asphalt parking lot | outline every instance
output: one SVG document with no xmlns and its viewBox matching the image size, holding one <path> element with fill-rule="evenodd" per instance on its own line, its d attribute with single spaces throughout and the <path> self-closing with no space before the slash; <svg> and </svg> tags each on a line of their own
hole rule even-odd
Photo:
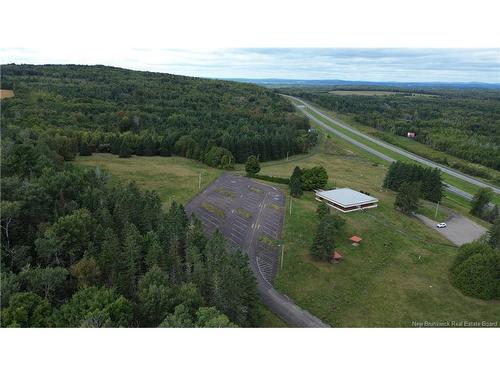
<svg viewBox="0 0 500 375">
<path fill-rule="evenodd" d="M 462 215 L 450 209 L 446 209 L 449 215 L 447 222 L 446 220 L 447 228 L 437 228 L 437 222 L 422 215 L 416 214 L 417 217 L 425 224 L 442 235 L 455 245 L 460 246 L 466 243 L 472 242 L 478 239 L 482 236 L 487 233 L 487 229 Z"/>
<path fill-rule="evenodd" d="M 257 270 L 266 282 L 272 284 L 278 270 L 281 249 L 280 240 L 283 223 L 285 204 L 285 195 L 274 187 L 262 184 L 247 178 L 228 174 L 224 174 L 198 196 L 188 203 L 186 210 L 188 215 L 195 214 L 202 222 L 208 234 L 212 234 L 217 229 L 226 237 L 232 246 L 246 251 L 251 260 L 255 260 Z"/>
<path fill-rule="evenodd" d="M 256 277 L 257 287 L 263 303 L 290 325 L 300 327 L 329 327 L 324 322 L 298 306 L 289 298 L 281 294 L 273 288 L 272 283 L 278 272 L 282 247 L 280 241 L 285 215 L 285 195 L 277 188 L 243 177 L 225 173 L 186 205 L 186 211 L 188 215 L 195 214 L 202 222 L 207 233 L 211 235 L 218 229 L 233 247 L 248 254 L 250 266 Z"/>
</svg>

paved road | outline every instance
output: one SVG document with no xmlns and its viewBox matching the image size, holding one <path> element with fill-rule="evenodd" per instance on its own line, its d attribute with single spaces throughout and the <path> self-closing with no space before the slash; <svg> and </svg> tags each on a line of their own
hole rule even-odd
<svg viewBox="0 0 500 375">
<path fill-rule="evenodd" d="M 436 231 L 456 245 L 460 246 L 466 243 L 472 242 L 478 239 L 486 233 L 487 229 L 467 218 L 459 214 L 452 210 L 442 207 L 448 212 L 449 216 L 446 228 L 437 228 L 437 222 L 417 213 L 416 215 L 422 222 Z"/>
<path fill-rule="evenodd" d="M 276 291 L 273 287 L 272 283 L 278 271 L 280 256 L 279 241 L 282 233 L 285 207 L 285 198 L 283 193 L 276 188 L 242 177 L 229 174 L 224 174 L 208 187 L 200 194 L 187 204 L 186 210 L 189 215 L 194 214 L 200 218 L 207 232 L 211 234 L 217 230 L 221 231 L 233 247 L 246 251 L 249 257 L 250 265 L 256 277 L 258 290 L 263 303 L 290 325 L 298 327 L 327 327 L 329 326 L 313 315 L 297 306 L 292 300 Z"/>
<path fill-rule="evenodd" d="M 481 187 L 490 187 L 496 194 L 500 193 L 500 188 L 484 182 L 460 172 L 429 160 L 407 151 L 367 135 L 340 121 L 327 116 L 316 108 L 304 101 L 295 97 L 283 95 L 288 98 L 302 103 L 298 105 L 293 101 L 294 105 L 309 118 L 326 130 L 334 134 L 364 150 L 384 160 L 391 162 L 396 160 L 364 144 L 333 128 L 309 113 L 304 109 L 306 108 L 310 110 L 325 119 L 332 122 L 338 126 L 387 149 L 428 166 L 439 169 L 444 172 L 455 177 Z M 473 195 L 449 184 L 445 184 L 446 189 L 463 197 L 471 201 Z"/>
</svg>

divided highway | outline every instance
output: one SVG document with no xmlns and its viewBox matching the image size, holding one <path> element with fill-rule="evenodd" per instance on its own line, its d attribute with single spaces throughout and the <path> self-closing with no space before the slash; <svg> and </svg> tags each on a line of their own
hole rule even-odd
<svg viewBox="0 0 500 375">
<path fill-rule="evenodd" d="M 306 108 L 323 118 L 348 131 L 356 135 L 398 154 L 428 166 L 439 169 L 443 172 L 457 178 L 480 187 L 490 187 L 496 194 L 500 194 L 500 188 L 494 185 L 486 183 L 473 177 L 414 154 L 405 150 L 382 141 L 373 137 L 369 136 L 342 122 L 326 115 L 316 108 L 308 103 L 298 98 L 286 95 L 282 96 L 292 99 L 292 103 L 305 115 L 327 131 L 384 160 L 390 162 L 396 161 L 395 159 L 381 152 L 376 150 L 369 146 L 356 140 L 342 132 L 335 129 L 309 113 L 304 109 Z M 471 200 L 473 195 L 456 187 L 445 183 L 445 188 L 450 191 L 466 199 Z M 297 102 L 301 103 L 298 106 Z"/>
</svg>

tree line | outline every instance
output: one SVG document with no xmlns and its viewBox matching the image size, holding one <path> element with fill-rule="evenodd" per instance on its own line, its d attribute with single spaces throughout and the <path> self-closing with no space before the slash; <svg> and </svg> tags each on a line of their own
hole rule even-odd
<svg viewBox="0 0 500 375">
<path fill-rule="evenodd" d="M 250 155 L 257 155 L 260 161 L 279 159 L 294 154 L 307 152 L 317 141 L 315 134 L 309 132 L 308 120 L 295 114 L 292 105 L 278 94 L 259 86 L 226 81 L 194 78 L 159 73 L 141 72 L 101 66 L 57 65 L 10 65 L 2 65 L 2 87 L 7 85 L 15 90 L 15 96 L 2 102 L 2 122 L 4 135 L 20 143 L 27 139 L 36 140 L 41 139 L 50 145 L 66 160 L 72 160 L 76 154 L 89 155 L 94 152 L 112 153 L 120 156 L 141 155 L 181 156 L 202 161 L 214 166 L 230 168 L 232 163 L 244 163 Z"/>
<path fill-rule="evenodd" d="M 199 219 L 187 217 L 183 206 L 174 202 L 166 212 L 156 191 L 140 191 L 135 184 L 110 183 L 109 176 L 97 169 L 85 169 L 62 163 L 62 157 L 45 144 L 29 142 L 20 144 L 7 143 L 2 152 L 1 282 L 2 286 L 1 305 L 2 326 L 23 327 L 186 327 L 255 326 L 259 323 L 257 287 L 246 256 L 240 251 L 230 250 L 220 232 L 207 239 Z"/>
<path fill-rule="evenodd" d="M 391 164 L 387 172 L 383 183 L 383 187 L 396 191 L 400 191 L 403 186 L 406 190 L 410 184 L 416 189 L 417 195 L 432 202 L 436 203 L 441 201 L 443 194 L 443 185 L 439 169 L 421 166 L 421 165 L 398 161 Z"/>
</svg>

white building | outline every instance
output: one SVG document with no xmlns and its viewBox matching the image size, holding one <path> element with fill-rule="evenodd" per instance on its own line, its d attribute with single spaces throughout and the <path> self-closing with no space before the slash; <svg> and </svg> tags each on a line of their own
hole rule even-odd
<svg viewBox="0 0 500 375">
<path fill-rule="evenodd" d="M 316 191 L 316 200 L 325 202 L 328 205 L 342 212 L 348 212 L 378 207 L 378 199 L 373 197 L 348 188 L 341 188 L 327 191 Z"/>
</svg>

